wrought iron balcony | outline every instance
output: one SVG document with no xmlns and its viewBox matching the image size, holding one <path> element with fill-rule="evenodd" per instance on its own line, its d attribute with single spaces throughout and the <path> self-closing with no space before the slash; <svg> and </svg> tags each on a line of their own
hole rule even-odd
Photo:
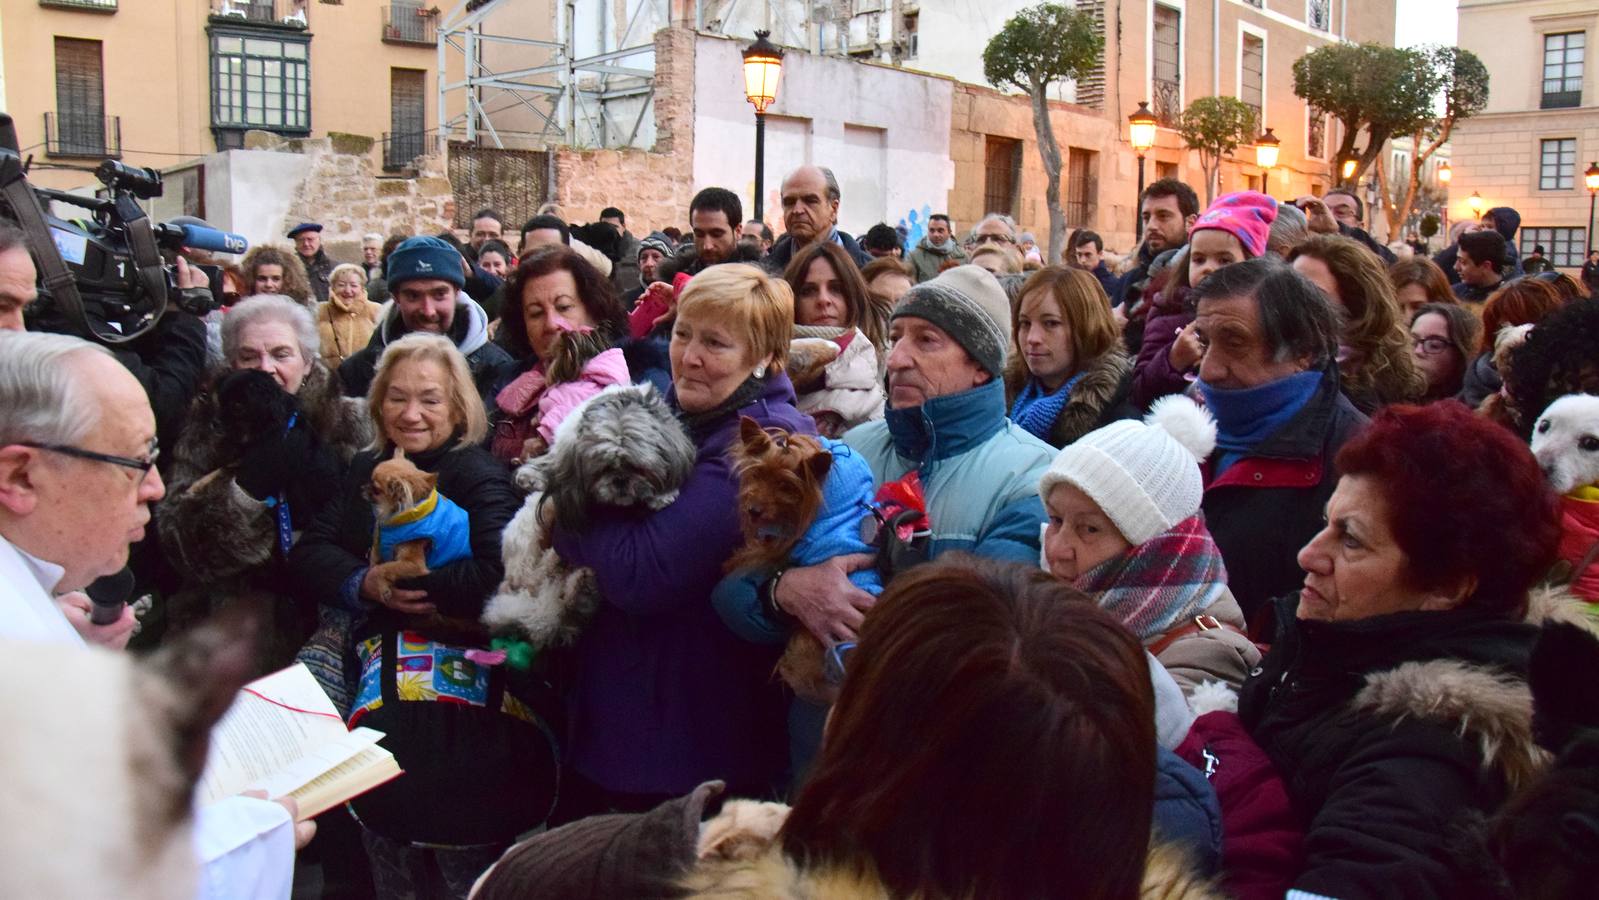
<svg viewBox="0 0 1599 900">
<path fill-rule="evenodd" d="M 388 43 L 435 46 L 437 42 L 437 18 L 431 8 L 403 3 L 393 3 L 383 8 L 382 21 L 382 40 Z"/>
<path fill-rule="evenodd" d="M 112 13 L 116 12 L 118 8 L 118 0 L 39 0 L 39 5 L 43 7 L 89 11 L 93 12 Z"/>
<path fill-rule="evenodd" d="M 211 18 L 216 21 L 237 23 L 294 27 L 303 29 L 307 27 L 306 0 L 211 0 Z"/>
<path fill-rule="evenodd" d="M 121 158 L 120 117 L 92 115 L 77 113 L 48 113 L 44 114 L 45 126 L 45 151 L 50 156 L 96 158 Z"/>
<path fill-rule="evenodd" d="M 1155 78 L 1153 82 L 1153 100 L 1151 107 L 1160 125 L 1164 127 L 1175 127 L 1182 114 L 1180 81 Z"/>
</svg>

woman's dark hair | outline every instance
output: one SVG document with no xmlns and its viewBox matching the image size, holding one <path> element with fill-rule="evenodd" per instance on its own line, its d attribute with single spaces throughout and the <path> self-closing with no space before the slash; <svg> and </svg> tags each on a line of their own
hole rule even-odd
<svg viewBox="0 0 1599 900">
<path fill-rule="evenodd" d="M 1524 436 L 1530 436 L 1531 429 L 1544 410 L 1559 397 L 1574 393 L 1599 394 L 1599 297 L 1574 301 L 1550 313 L 1535 327 L 1522 345 L 1511 351 L 1506 379 L 1512 406 Z"/>
<path fill-rule="evenodd" d="M 839 280 L 845 297 L 847 308 L 847 327 L 860 329 L 875 346 L 883 346 L 886 337 L 876 317 L 871 315 L 873 308 L 868 296 L 868 288 L 858 268 L 842 247 L 829 241 L 814 241 L 794 254 L 782 276 L 793 290 L 797 317 L 804 283 L 812 263 L 819 258 L 824 258 Z"/>
<path fill-rule="evenodd" d="M 502 241 L 495 239 L 490 239 L 483 242 L 478 249 L 477 254 L 480 258 L 483 254 L 492 252 L 500 254 L 509 263 L 515 256 L 508 245 Z"/>
<path fill-rule="evenodd" d="M 876 872 L 890 897 L 1008 897 L 1137 898 L 1150 839 L 1156 753 L 1151 682 L 1144 652 L 1133 635 L 1074 588 L 1036 568 L 950 554 L 898 576 L 865 619 L 813 773 L 799 794 L 779 836 L 786 855 L 802 864 Z"/>
<path fill-rule="evenodd" d="M 1441 268 L 1424 255 L 1398 259 L 1388 267 L 1388 274 L 1396 295 L 1399 290 L 1411 284 L 1420 285 L 1425 292 L 1428 304 L 1457 304 L 1458 300 L 1452 292 L 1447 277 Z"/>
<path fill-rule="evenodd" d="M 1449 344 L 1457 351 L 1461 364 L 1460 373 L 1453 385 L 1445 388 L 1446 392 L 1443 396 L 1454 396 L 1461 387 L 1460 380 L 1466 368 L 1472 362 L 1482 324 L 1472 312 L 1457 303 L 1427 303 L 1420 306 L 1410 320 L 1412 325 L 1424 315 L 1433 314 L 1445 319 Z"/>
<path fill-rule="evenodd" d="M 1392 405 L 1379 411 L 1368 426 L 1342 447 L 1335 462 L 1343 477 L 1364 477 L 1373 481 L 1386 500 L 1390 531 L 1407 558 L 1404 576 L 1416 590 L 1449 591 L 1472 579 L 1476 587 L 1465 600 L 1466 607 L 1518 617 L 1524 614 L 1528 591 L 1553 565 L 1561 533 L 1557 500 L 1527 445 L 1506 428 L 1475 414 L 1462 403 L 1446 400 L 1424 406 Z"/>
<path fill-rule="evenodd" d="M 626 313 L 611 282 L 577 253 L 564 246 L 550 246 L 523 258 L 505 283 L 499 330 L 502 343 L 521 359 L 531 355 L 532 349 L 528 342 L 523 311 L 525 289 L 530 281 L 563 269 L 571 275 L 578 289 L 578 296 L 596 330 L 609 345 L 615 345 L 628 334 Z"/>
<path fill-rule="evenodd" d="M 1340 337 L 1339 317 L 1331 302 L 1319 288 L 1279 259 L 1271 256 L 1263 256 L 1224 266 L 1211 273 L 1190 295 L 1195 306 L 1204 301 L 1248 297 L 1254 299 L 1258 309 L 1263 342 L 1277 362 L 1306 357 L 1310 360 L 1310 370 L 1320 369 L 1335 357 Z"/>
<path fill-rule="evenodd" d="M 1491 295 L 1482 309 L 1483 331 L 1478 349 L 1480 353 L 1492 353 L 1499 331 L 1505 327 L 1538 323 L 1562 305 L 1560 295 L 1552 285 L 1536 279 L 1521 278 L 1506 283 Z"/>
</svg>

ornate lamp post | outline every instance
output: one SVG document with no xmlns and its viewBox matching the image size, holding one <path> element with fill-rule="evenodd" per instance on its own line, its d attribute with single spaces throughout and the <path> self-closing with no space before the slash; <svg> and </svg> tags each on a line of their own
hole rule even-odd
<svg viewBox="0 0 1599 900">
<path fill-rule="evenodd" d="M 1271 169 L 1275 167 L 1278 161 L 1280 149 L 1280 139 L 1274 135 L 1272 128 L 1268 127 L 1255 143 L 1256 163 L 1264 170 L 1263 181 L 1264 193 L 1270 194 L 1269 174 Z"/>
<path fill-rule="evenodd" d="M 1353 181 L 1359 164 L 1360 152 L 1357 150 L 1339 158 L 1339 171 L 1340 183 L 1347 184 Z"/>
<path fill-rule="evenodd" d="M 1138 229 L 1137 222 L 1140 212 L 1138 208 L 1145 185 L 1145 154 L 1155 144 L 1157 119 L 1149 109 L 1147 101 L 1140 101 L 1137 110 L 1128 116 L 1129 130 L 1129 141 L 1138 157 L 1138 199 L 1135 203 L 1135 233 Z"/>
<path fill-rule="evenodd" d="M 1446 239 L 1449 231 L 1448 218 L 1449 211 L 1448 192 L 1448 187 L 1452 179 L 1452 167 L 1448 161 L 1444 161 L 1439 167 L 1436 174 L 1439 182 L 1444 188 L 1445 196 L 1442 205 L 1442 232 Z"/>
<path fill-rule="evenodd" d="M 746 99 L 756 108 L 756 131 L 753 217 L 760 221 L 764 216 L 764 139 L 766 110 L 775 101 L 782 68 L 783 50 L 768 41 L 769 31 L 756 30 L 756 42 L 742 52 Z"/>
<path fill-rule="evenodd" d="M 1590 213 L 1588 223 L 1585 256 L 1591 253 L 1594 245 L 1593 238 L 1593 230 L 1595 211 L 1595 199 L 1599 197 L 1599 162 L 1594 162 L 1584 171 L 1585 186 L 1590 194 Z"/>
<path fill-rule="evenodd" d="M 1467 198 L 1467 204 L 1472 211 L 1474 218 L 1480 219 L 1484 205 L 1484 201 L 1476 190 Z"/>
</svg>

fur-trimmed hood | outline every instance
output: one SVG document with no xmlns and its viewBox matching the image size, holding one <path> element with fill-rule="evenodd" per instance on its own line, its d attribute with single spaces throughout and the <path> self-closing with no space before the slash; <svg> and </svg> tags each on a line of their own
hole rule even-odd
<svg viewBox="0 0 1599 900">
<path fill-rule="evenodd" d="M 831 900 L 889 900 L 893 896 L 874 873 L 835 866 L 803 867 L 783 854 L 775 839 L 789 808 L 776 804 L 734 800 L 701 826 L 698 863 L 682 882 L 687 897 L 699 900 L 761 900 L 785 898 L 827 898 Z M 1218 900 L 1226 896 L 1212 882 L 1196 875 L 1184 852 L 1173 845 L 1156 843 L 1149 850 L 1140 897 L 1144 900 Z"/>
<path fill-rule="evenodd" d="M 1048 442 L 1058 448 L 1067 446 L 1086 434 L 1116 419 L 1125 417 L 1119 408 L 1126 405 L 1133 365 L 1132 359 L 1116 345 L 1089 364 L 1078 382 L 1072 388 L 1069 400 L 1056 419 L 1050 431 Z M 1030 377 L 1021 354 L 1014 354 L 1005 370 L 1006 405 L 1008 410 Z M 1135 411 L 1128 409 L 1126 413 L 1129 417 Z"/>
</svg>

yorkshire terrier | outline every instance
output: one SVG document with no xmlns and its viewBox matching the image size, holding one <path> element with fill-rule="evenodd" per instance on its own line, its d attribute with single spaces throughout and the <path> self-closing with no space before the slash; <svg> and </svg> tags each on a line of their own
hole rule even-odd
<svg viewBox="0 0 1599 900">
<path fill-rule="evenodd" d="M 554 346 L 549 358 L 545 362 L 545 375 L 547 384 L 551 387 L 576 381 L 582 377 L 586 366 L 609 347 L 609 342 L 592 328 L 586 327 L 579 328 L 571 326 L 563 320 L 558 320 L 557 325 L 560 335 Z M 524 442 L 520 460 L 530 460 L 545 454 L 549 448 L 541 435 L 535 433 Z"/>
<path fill-rule="evenodd" d="M 519 467 L 514 480 L 530 494 L 501 537 L 506 577 L 481 618 L 495 634 L 516 633 L 538 648 L 574 643 L 599 603 L 592 571 L 567 566 L 551 547 L 550 529 L 554 524 L 573 532 L 586 528 L 591 508 L 601 506 L 657 511 L 671 505 L 693 468 L 698 451 L 662 397 L 651 386 L 616 386 L 607 388 L 572 411 L 558 428 L 550 452 Z"/>
<path fill-rule="evenodd" d="M 871 513 L 872 477 L 866 462 L 840 442 L 761 427 L 755 420 L 744 416 L 732 455 L 739 480 L 738 507 L 744 544 L 725 565 L 728 572 L 744 569 L 771 570 L 790 565 L 814 565 L 841 554 L 872 551 L 860 536 L 860 521 Z M 824 646 L 807 629 L 795 628 L 777 668 L 779 676 L 802 698 L 818 704 L 832 703 L 838 688 L 826 675 Z M 875 595 L 883 588 L 875 570 L 854 573 L 850 580 Z"/>
<path fill-rule="evenodd" d="M 366 493 L 373 505 L 377 526 L 370 559 L 370 576 L 375 580 L 384 603 L 391 598 L 397 582 L 427 575 L 433 569 L 471 556 L 469 514 L 436 491 L 437 475 L 420 470 L 398 447 L 392 457 L 375 465 Z M 478 623 L 447 618 L 436 614 L 416 617 L 413 626 L 443 640 L 455 639 L 467 642 L 485 642 L 488 633 Z M 397 539 L 400 534 L 417 536 Z"/>
</svg>

